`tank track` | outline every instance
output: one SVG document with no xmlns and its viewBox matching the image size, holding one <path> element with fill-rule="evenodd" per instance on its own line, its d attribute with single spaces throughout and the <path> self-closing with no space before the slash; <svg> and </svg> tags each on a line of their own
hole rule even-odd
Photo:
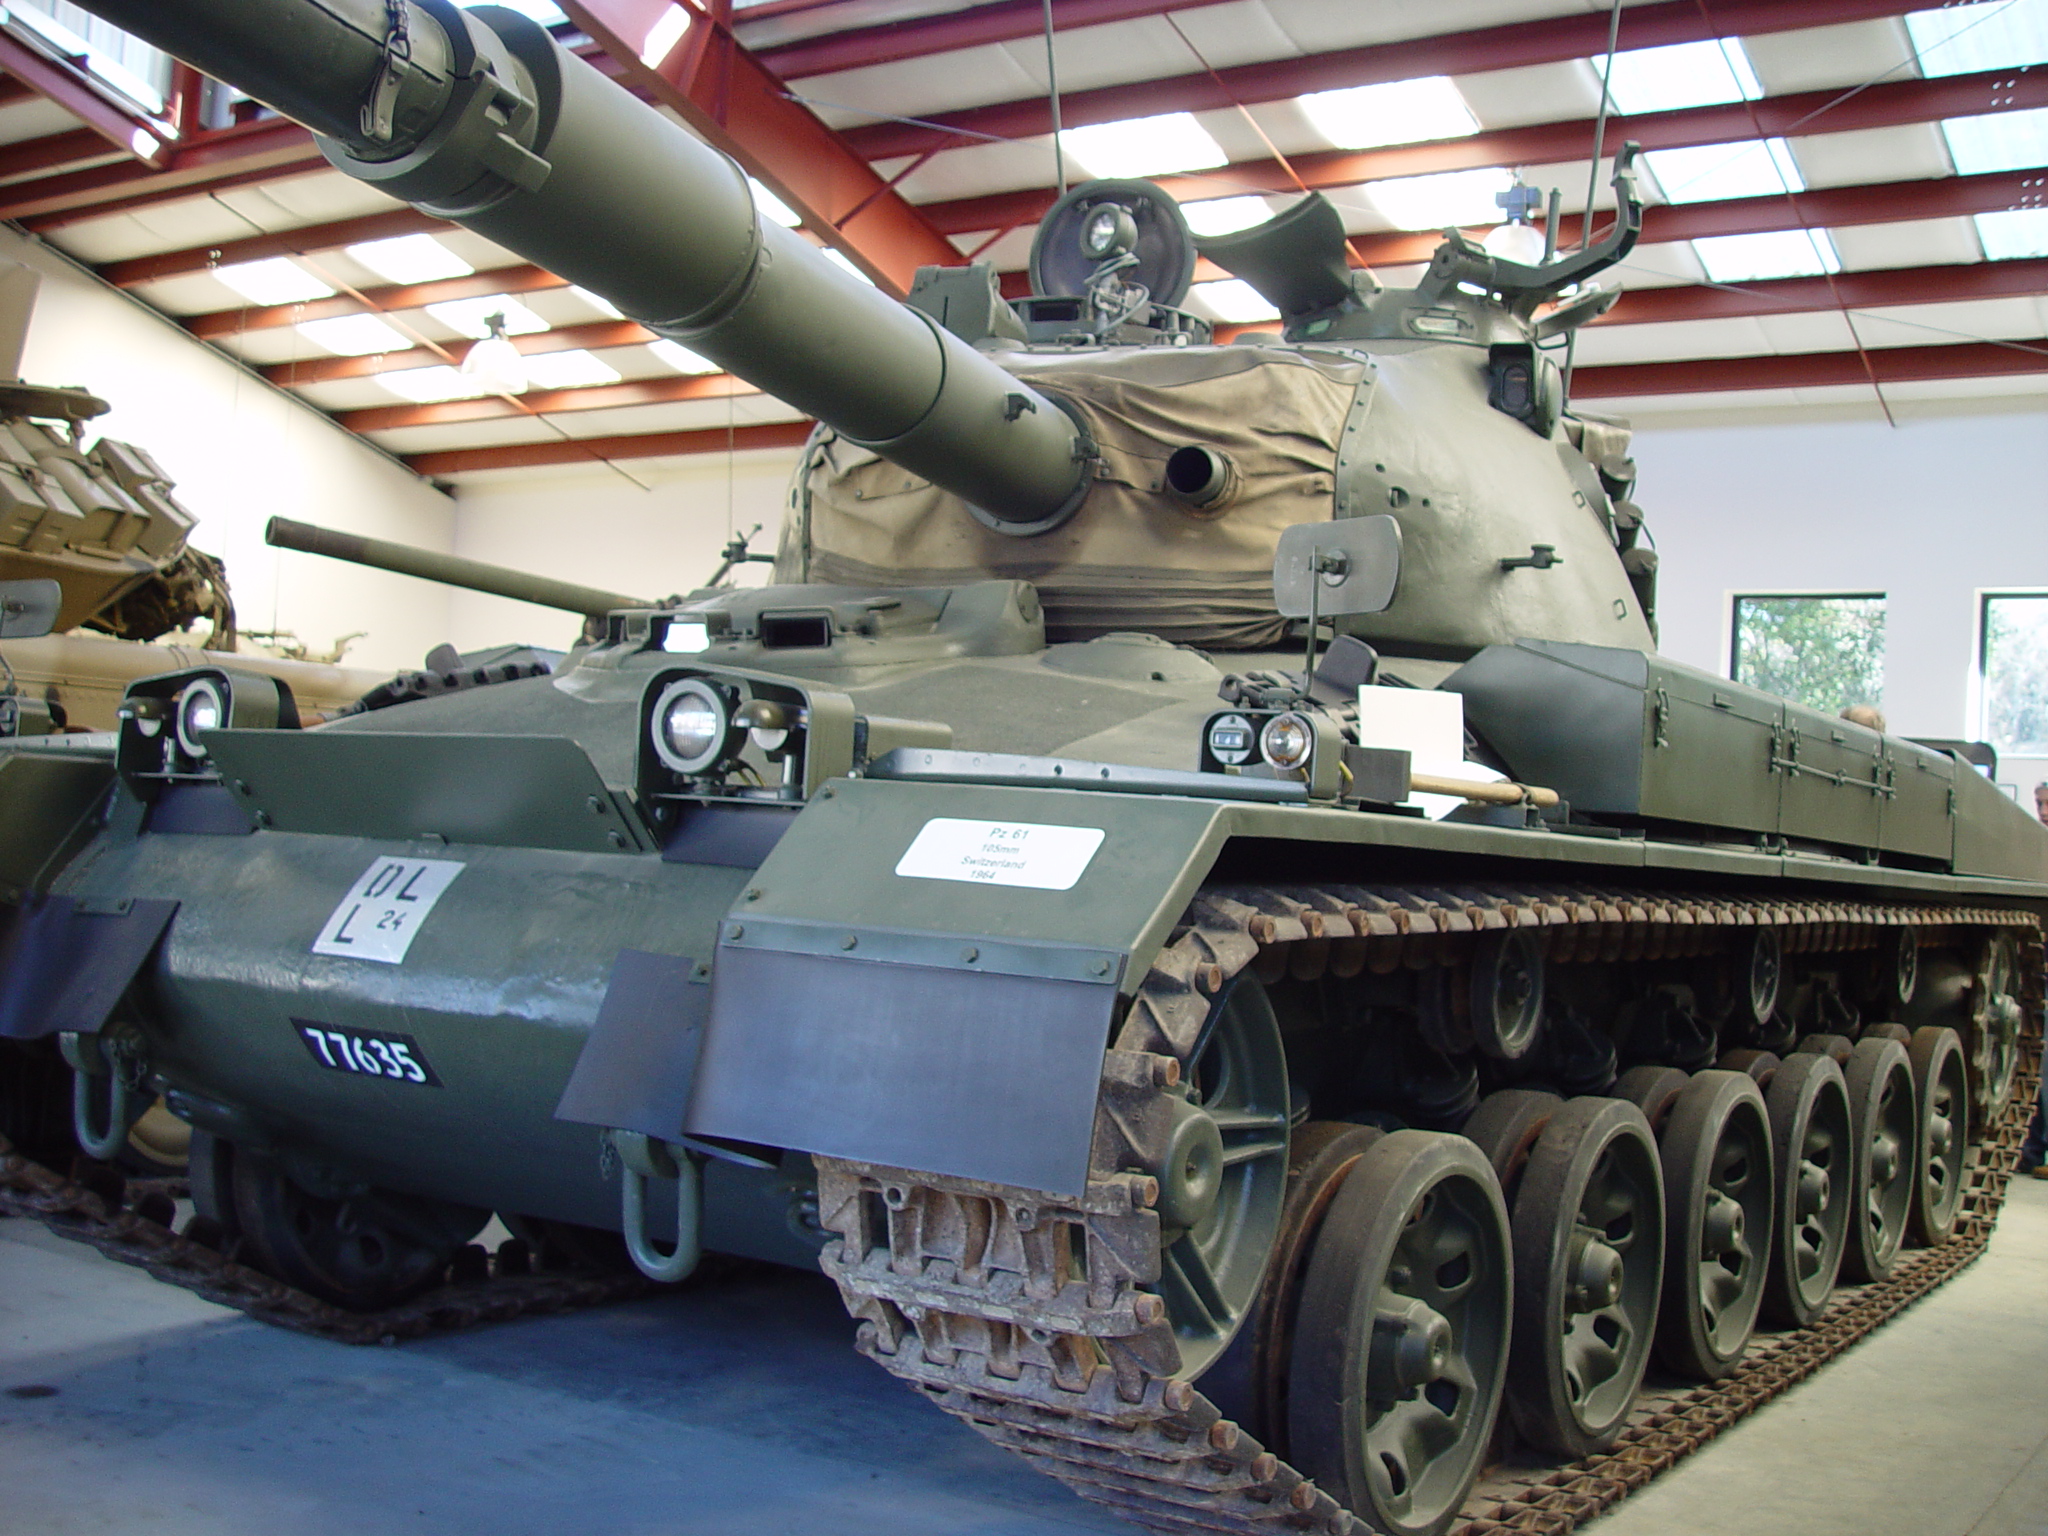
<svg viewBox="0 0 2048 1536">
<path fill-rule="evenodd" d="M 2043 959 L 2039 919 L 2027 911 L 1742 899 L 1537 886 L 1212 888 L 1198 896 L 1152 966 L 1107 1054 L 1088 1182 L 1082 1199 L 819 1157 L 821 1219 L 841 1238 L 822 1258 L 857 1323 L 860 1350 L 994 1442 L 1138 1525 L 1158 1531 L 1366 1533 L 1368 1525 L 1228 1419 L 1191 1384 L 1173 1378 L 1181 1359 L 1162 1298 L 1148 1290 L 1160 1277 L 1156 1181 L 1124 1169 L 1157 1165 L 1169 1089 L 1179 1080 L 1214 999 L 1238 972 L 1304 980 L 1452 964 L 1482 929 L 1542 928 L 1548 961 L 1612 962 L 1709 954 L 1736 930 L 1775 926 L 1788 956 L 1874 947 L 1888 928 L 2011 930 L 2020 941 L 2025 1026 L 2020 1073 L 2006 1113 L 1972 1151 L 1961 1224 L 1948 1244 L 1909 1255 L 1888 1281 L 1841 1292 L 1811 1328 L 1758 1339 L 1736 1372 L 1706 1387 L 1642 1404 L 1613 1450 L 1551 1472 L 1483 1484 L 1453 1526 L 1465 1536 L 1569 1532 L 1798 1381 L 1981 1254 L 2001 1203 L 2037 1078 Z"/>
<path fill-rule="evenodd" d="M 659 1287 L 635 1273 L 523 1272 L 501 1252 L 494 1260 L 478 1247 L 456 1267 L 454 1280 L 405 1303 L 368 1313 L 344 1310 L 249 1267 L 204 1242 L 172 1229 L 173 1205 L 164 1181 L 135 1181 L 116 1194 L 111 1183 L 105 1192 L 26 1157 L 0 1134 L 0 1212 L 39 1220 L 58 1235 L 90 1245 L 112 1259 L 142 1268 L 154 1278 L 277 1326 L 348 1344 L 381 1344 L 530 1315 L 575 1309 L 647 1294 Z"/>
</svg>

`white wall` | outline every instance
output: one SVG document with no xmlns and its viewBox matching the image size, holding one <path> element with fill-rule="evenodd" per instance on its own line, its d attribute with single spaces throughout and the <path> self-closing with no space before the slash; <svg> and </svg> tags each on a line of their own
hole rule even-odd
<svg viewBox="0 0 2048 1536">
<path fill-rule="evenodd" d="M 465 484 L 456 489 L 455 552 L 473 558 L 654 601 L 699 586 L 713 575 L 728 537 L 761 524 L 751 550 L 774 553 L 795 452 L 754 452 L 649 463 L 626 461 L 617 469 L 526 470 L 493 482 Z M 568 613 L 461 591 L 452 602 L 452 642 L 465 651 L 511 641 L 564 648 L 575 640 L 582 622 Z M 740 579 L 750 586 L 766 580 L 767 565 L 747 566 Z"/>
<path fill-rule="evenodd" d="M 370 631 L 346 656 L 350 666 L 414 668 L 431 646 L 449 638 L 450 598 L 441 587 L 308 555 L 272 550 L 262 541 L 264 523 L 275 515 L 444 550 L 450 547 L 455 510 L 446 497 L 315 412 L 267 385 L 35 242 L 0 228 L 0 258 L 39 270 L 43 278 L 22 361 L 22 377 L 36 383 L 82 385 L 110 402 L 112 411 L 89 425 L 89 432 L 134 442 L 149 451 L 177 483 L 177 496 L 199 519 L 193 545 L 226 559 L 240 621 L 246 629 L 291 629 L 318 651 L 352 630 Z"/>
<path fill-rule="evenodd" d="M 1729 598 L 1735 591 L 1881 591 L 1887 594 L 1885 711 L 1892 729 L 1905 734 L 1975 739 L 1979 729 L 1969 710 L 1979 588 L 2048 586 L 2048 415 L 2038 411 L 1906 418 L 1895 428 L 1879 420 L 1788 419 L 1774 424 L 1651 427 L 1637 434 L 1638 494 L 1661 555 L 1659 610 L 1662 648 L 1675 659 L 1726 675 Z M 2033 782 L 2048 777 L 2048 762 L 2006 759 L 1998 776 L 2028 800 Z"/>
</svg>

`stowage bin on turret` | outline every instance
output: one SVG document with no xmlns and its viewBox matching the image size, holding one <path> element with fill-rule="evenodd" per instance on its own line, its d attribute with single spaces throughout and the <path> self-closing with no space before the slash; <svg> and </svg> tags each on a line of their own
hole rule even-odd
<svg viewBox="0 0 2048 1536">
<path fill-rule="evenodd" d="M 89 990 L 15 958 L 0 980 L 0 1043 L 23 1068 L 0 1128 L 48 1167 L 116 1156 L 141 1083 L 192 1125 L 198 1230 L 268 1276 L 207 1283 L 352 1338 L 414 1327 L 492 1212 L 520 1233 L 491 1282 L 516 1299 L 524 1268 L 619 1258 L 675 1280 L 708 1248 L 826 1269 L 857 1320 L 860 1349 L 981 1431 L 1146 1525 L 1435 1535 L 1455 1522 L 1497 1429 L 1564 1460 L 1597 1454 L 1625 1435 L 1649 1358 L 1708 1381 L 1739 1371 L 1753 1328 L 1810 1322 L 1843 1276 L 1890 1284 L 1902 1245 L 1950 1238 L 1986 1138 L 2009 1119 L 2039 1014 L 2048 835 L 1959 759 L 1661 659 L 1626 427 L 1569 402 L 1550 347 L 1613 300 L 1587 281 L 1630 249 L 1640 213 L 1624 151 L 1609 235 L 1562 255 L 1517 210 L 1503 239 L 1449 236 L 1412 290 L 1349 269 L 1336 211 L 1310 196 L 1258 229 L 1197 241 L 1157 187 L 1093 182 L 1058 202 L 1033 246 L 1033 298 L 1006 304 L 988 267 L 927 268 L 898 306 L 757 213 L 738 169 L 507 11 L 406 0 L 92 0 L 90 8 L 310 125 L 334 163 L 571 279 L 820 420 L 799 464 L 772 585 L 615 606 L 557 672 L 399 702 L 298 731 L 264 679 L 209 665 L 137 682 L 112 753 L 0 756 L 0 809 L 17 783 L 66 814 L 0 824 L 13 956 L 66 955 Z M 1270 298 L 1280 329 L 1223 345 L 1181 304 L 1199 251 Z"/>
</svg>

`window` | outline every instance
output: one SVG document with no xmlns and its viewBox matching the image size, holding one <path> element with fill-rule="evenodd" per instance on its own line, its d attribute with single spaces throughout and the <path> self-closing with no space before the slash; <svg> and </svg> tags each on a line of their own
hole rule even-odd
<svg viewBox="0 0 2048 1536">
<path fill-rule="evenodd" d="M 2002 755 L 2048 758 L 2048 592 L 1983 594 L 1980 621 L 1981 734 Z"/>
<path fill-rule="evenodd" d="M 1880 592 L 1841 594 L 1738 594 L 1733 601 L 1731 670 L 1735 680 L 1832 714 L 1857 704 L 1881 707 L 1884 686 L 1885 598 Z"/>
</svg>

